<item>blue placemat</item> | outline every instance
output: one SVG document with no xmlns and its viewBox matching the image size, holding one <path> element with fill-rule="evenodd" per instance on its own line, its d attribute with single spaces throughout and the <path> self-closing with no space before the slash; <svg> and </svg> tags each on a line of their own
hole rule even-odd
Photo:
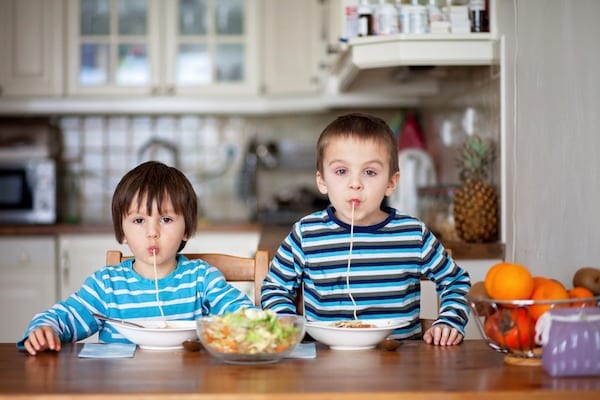
<svg viewBox="0 0 600 400">
<path fill-rule="evenodd" d="M 301 343 L 285 358 L 298 358 L 307 359 L 316 358 L 316 343 Z"/>
<path fill-rule="evenodd" d="M 82 358 L 129 358 L 133 357 L 137 346 L 135 344 L 119 343 L 85 343 L 83 348 L 80 352 L 78 356 Z"/>
</svg>

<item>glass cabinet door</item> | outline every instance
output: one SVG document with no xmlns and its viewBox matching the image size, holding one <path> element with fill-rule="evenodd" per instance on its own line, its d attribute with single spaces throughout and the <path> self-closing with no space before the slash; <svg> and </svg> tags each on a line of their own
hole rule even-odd
<svg viewBox="0 0 600 400">
<path fill-rule="evenodd" d="M 159 95 L 198 94 L 237 94 L 258 93 L 256 76 L 257 8 L 258 0 L 68 0 L 69 42 L 69 94 L 124 94 Z"/>
<path fill-rule="evenodd" d="M 168 45 L 166 50 L 172 53 L 167 59 L 173 60 L 172 64 L 166 66 L 168 85 L 171 91 L 194 93 L 202 93 L 235 91 L 241 93 L 253 90 L 251 82 L 254 82 L 254 42 L 257 37 L 253 29 L 253 18 L 256 8 L 256 0 L 177 0 L 175 8 L 169 10 L 171 14 L 166 36 L 172 40 Z"/>
<path fill-rule="evenodd" d="M 158 84 L 158 74 L 157 55 L 154 49 L 156 45 L 155 33 L 158 27 L 151 17 L 156 13 L 157 0 L 80 0 L 69 3 L 70 20 L 72 29 L 69 34 L 70 39 L 74 39 L 74 44 L 70 46 L 73 56 L 69 59 L 73 66 L 70 80 L 71 90 L 77 93 L 113 93 L 121 91 L 128 93 L 149 93 L 155 89 Z"/>
</svg>

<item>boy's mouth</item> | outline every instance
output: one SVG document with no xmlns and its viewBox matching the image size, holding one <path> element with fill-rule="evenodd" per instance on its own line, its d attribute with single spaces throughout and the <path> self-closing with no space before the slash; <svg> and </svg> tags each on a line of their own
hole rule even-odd
<svg viewBox="0 0 600 400">
<path fill-rule="evenodd" d="M 156 247 L 152 246 L 154 247 L 149 247 L 148 249 L 149 253 L 151 256 L 158 255 L 159 251 L 158 247 Z"/>
</svg>

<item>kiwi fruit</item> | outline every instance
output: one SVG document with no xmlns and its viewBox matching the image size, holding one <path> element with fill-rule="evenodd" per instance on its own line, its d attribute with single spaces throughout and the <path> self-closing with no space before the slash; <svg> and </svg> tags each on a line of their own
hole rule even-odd
<svg viewBox="0 0 600 400">
<path fill-rule="evenodd" d="M 596 295 L 600 295 L 600 269 L 592 267 L 582 267 L 576 271 L 573 277 L 573 285 L 574 287 L 578 286 L 587 288 Z"/>
</svg>

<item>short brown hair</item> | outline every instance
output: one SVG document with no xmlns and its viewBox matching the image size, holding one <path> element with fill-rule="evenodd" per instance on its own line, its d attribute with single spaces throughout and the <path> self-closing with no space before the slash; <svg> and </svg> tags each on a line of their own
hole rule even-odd
<svg viewBox="0 0 600 400">
<path fill-rule="evenodd" d="M 112 217 L 115 236 L 119 244 L 123 242 L 124 236 L 122 220 L 127 214 L 132 203 L 137 195 L 137 208 L 142 207 L 142 201 L 146 196 L 146 211 L 151 214 L 153 204 L 155 200 L 159 211 L 162 212 L 162 205 L 166 198 L 170 200 L 176 213 L 184 216 L 185 226 L 185 234 L 191 238 L 196 231 L 198 206 L 196 194 L 190 182 L 180 170 L 155 161 L 148 161 L 139 165 L 125 174 L 116 187 L 112 200 Z M 182 250 L 187 242 L 183 240 L 178 251 Z"/>
<path fill-rule="evenodd" d="M 369 114 L 361 113 L 350 113 L 338 117 L 325 128 L 318 139 L 317 146 L 317 154 L 316 165 L 317 171 L 323 173 L 323 161 L 325 149 L 330 140 L 341 137 L 346 138 L 352 137 L 361 140 L 371 140 L 381 144 L 388 150 L 390 169 L 390 177 L 394 174 L 399 171 L 397 141 L 392 131 L 388 125 L 383 119 Z"/>
</svg>

